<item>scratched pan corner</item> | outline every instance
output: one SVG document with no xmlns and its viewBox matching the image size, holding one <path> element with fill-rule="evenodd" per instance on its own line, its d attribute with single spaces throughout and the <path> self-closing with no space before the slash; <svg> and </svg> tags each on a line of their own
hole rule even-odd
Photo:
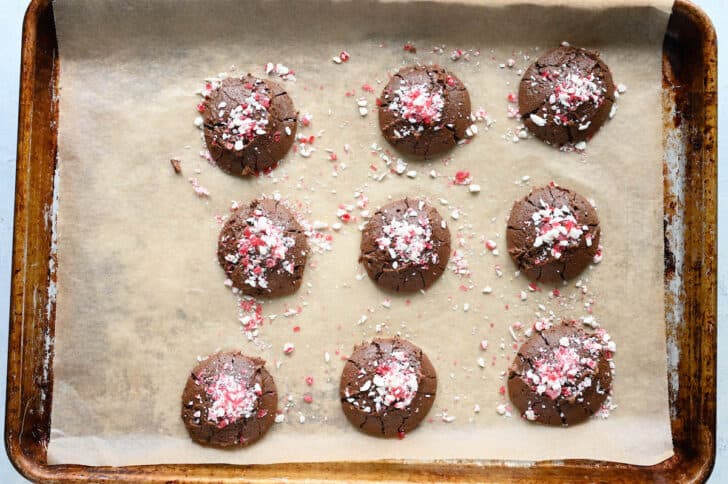
<svg viewBox="0 0 728 484">
<path fill-rule="evenodd" d="M 158 465 L 119 467 L 93 467 L 47 464 L 47 446 L 50 436 L 53 387 L 52 365 L 55 318 L 55 227 L 56 193 L 58 49 L 51 0 L 32 0 L 26 14 L 23 31 L 16 197 L 13 248 L 5 442 L 8 455 L 19 472 L 34 481 L 96 481 L 100 480 L 165 482 L 174 480 L 231 481 L 242 477 L 253 482 L 285 477 L 291 480 L 429 481 L 446 479 L 454 481 L 551 482 L 567 480 L 674 481 L 706 481 L 715 459 L 716 398 L 717 254 L 717 61 L 715 32 L 708 17 L 688 0 L 676 0 L 663 44 L 665 300 L 671 420 L 675 456 L 652 467 L 578 460 L 531 463 L 501 461 L 412 463 L 377 462 L 364 464 L 341 462 L 237 466 L 225 465 Z"/>
<path fill-rule="evenodd" d="M 676 453 L 673 473 L 697 481 L 706 481 L 714 465 L 716 421 L 717 289 L 717 49 L 715 29 L 705 13 L 689 1 L 679 0 L 675 3 L 663 45 L 664 169 L 665 223 L 665 296 L 668 354 L 668 380 L 673 440 Z"/>
</svg>

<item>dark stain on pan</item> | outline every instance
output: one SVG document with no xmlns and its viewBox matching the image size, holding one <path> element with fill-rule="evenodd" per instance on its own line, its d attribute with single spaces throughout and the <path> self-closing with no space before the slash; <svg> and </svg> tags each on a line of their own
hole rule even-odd
<svg viewBox="0 0 728 484">
<path fill-rule="evenodd" d="M 667 281 L 673 278 L 675 273 L 675 257 L 673 253 L 670 248 L 670 243 L 667 234 L 668 220 L 666 216 L 663 223 L 664 227 L 664 255 L 665 277 Z"/>
<path fill-rule="evenodd" d="M 57 42 L 52 8 L 41 8 L 36 3 L 27 10 L 35 14 L 33 29 L 24 24 L 21 85 L 21 115 L 19 121 L 19 141 L 16 180 L 16 215 L 13 254 L 14 271 L 11 289 L 11 327 L 9 343 L 5 447 L 14 464 L 20 468 L 19 460 L 44 464 L 50 433 L 50 418 L 53 387 L 53 343 L 55 323 L 55 302 L 50 300 L 49 285 L 56 282 L 56 272 L 50 269 L 50 261 L 57 267 L 55 255 L 52 251 L 52 231 L 49 217 L 54 195 L 53 188 L 57 156 L 58 99 L 56 95 L 59 70 Z M 34 42 L 32 50 L 25 47 L 28 42 Z M 17 318 L 23 318 L 21 330 Z M 24 136 L 27 131 L 31 134 L 29 139 Z"/>
</svg>

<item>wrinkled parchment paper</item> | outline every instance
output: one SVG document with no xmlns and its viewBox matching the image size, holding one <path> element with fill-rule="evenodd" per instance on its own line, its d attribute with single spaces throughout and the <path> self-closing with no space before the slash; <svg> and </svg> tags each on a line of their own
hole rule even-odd
<svg viewBox="0 0 728 484">
<path fill-rule="evenodd" d="M 50 462 L 107 465 L 198 462 L 258 463 L 379 459 L 526 459 L 592 458 L 648 465 L 672 456 L 667 395 L 662 256 L 661 45 L 670 5 L 610 8 L 587 3 L 587 8 L 523 5 L 492 7 L 477 3 L 341 1 L 67 1 L 55 2 L 61 61 L 60 148 L 59 264 Z M 255 345 L 241 333 L 236 302 L 215 259 L 217 216 L 227 214 L 231 202 L 276 193 L 298 205 L 304 219 L 335 223 L 339 204 L 354 204 L 357 189 L 368 197 L 370 211 L 394 197 L 428 196 L 446 218 L 472 273 L 468 278 L 447 272 L 426 295 L 390 296 L 377 289 L 357 263 L 361 209 L 350 212 L 358 219 L 333 232 L 332 251 L 313 255 L 299 294 L 264 304 L 265 324 Z M 514 353 L 509 327 L 518 321 L 529 327 L 539 315 L 576 318 L 589 315 L 587 307 L 618 344 L 612 416 L 565 429 L 532 425 L 517 416 L 498 415 L 497 406 L 509 402 L 498 392 Z M 225 174 L 198 156 L 203 145 L 193 121 L 203 78 L 222 72 L 262 75 L 265 62 L 281 63 L 294 70 L 297 80 L 283 82 L 300 112 L 313 114 L 312 126 L 299 128 L 301 134 L 318 135 L 309 159 L 293 153 L 269 176 L 241 180 Z M 534 139 L 511 141 L 517 122 L 507 118 L 507 92 L 517 91 L 518 72 L 545 50 L 564 42 L 600 49 L 617 82 L 627 85 L 616 115 L 589 143 L 586 154 L 562 153 Z M 441 63 L 459 76 L 469 89 L 474 111 L 482 106 L 496 122 L 487 130 L 482 122 L 472 143 L 426 163 L 406 159 L 411 176 L 391 173 L 376 181 L 385 170 L 374 102 L 390 72 L 415 61 Z M 338 381 L 344 357 L 360 341 L 399 333 L 425 349 L 439 374 L 438 394 L 429 419 L 402 441 L 371 439 L 350 426 L 339 409 Z M 181 390 L 197 357 L 219 349 L 236 349 L 265 358 L 277 384 L 286 421 L 274 426 L 264 440 L 248 449 L 225 452 L 192 444 L 179 417 Z M 550 298 L 551 286 L 532 293 L 505 253 L 505 221 L 513 201 L 552 179 L 593 199 L 602 222 L 604 261 L 560 289 L 561 298 Z M 467 170 L 481 191 L 475 194 L 449 181 L 459 170 Z M 479 49 L 481 55 L 453 62 L 448 55 L 454 49 Z M 211 197 L 197 198 L 188 179 L 195 177 Z M 330 59 L 344 49 L 352 58 L 339 66 Z M 173 174 L 169 158 L 180 158 L 184 175 Z M 368 100 L 369 116 L 359 116 L 357 98 Z M 497 241 L 500 256 L 484 249 L 486 239 Z M 294 342 L 295 353 L 285 357 L 281 346 Z M 417 46 L 416 54 L 402 50 L 407 41 Z M 516 61 L 514 68 L 500 67 L 510 57 Z M 305 392 L 313 395 L 312 404 L 302 402 Z"/>
</svg>

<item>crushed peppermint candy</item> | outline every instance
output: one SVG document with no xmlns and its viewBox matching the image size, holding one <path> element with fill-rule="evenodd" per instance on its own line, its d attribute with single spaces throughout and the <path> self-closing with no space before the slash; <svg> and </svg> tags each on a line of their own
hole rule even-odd
<svg viewBox="0 0 728 484">
<path fill-rule="evenodd" d="M 315 222 L 312 224 L 304 220 L 300 220 L 301 224 L 304 228 L 304 232 L 310 245 L 311 251 L 315 253 L 323 253 L 332 250 L 332 246 L 333 236 L 329 233 L 324 233 L 328 226 L 329 225 L 322 222 Z"/>
<path fill-rule="evenodd" d="M 280 63 L 276 63 L 268 62 L 264 67 L 266 74 L 270 76 L 276 76 L 280 77 L 283 81 L 296 81 L 295 72 L 291 69 L 284 65 Z"/>
<path fill-rule="evenodd" d="M 262 392 L 260 384 L 256 383 L 252 386 L 233 375 L 228 373 L 221 373 L 205 385 L 205 392 L 212 401 L 207 413 L 207 420 L 216 424 L 217 428 L 223 428 L 230 424 L 235 422 L 242 418 L 247 419 L 254 415 Z"/>
<path fill-rule="evenodd" d="M 299 123 L 304 127 L 308 127 L 311 123 L 313 121 L 313 117 L 314 116 L 309 113 L 304 113 L 299 116 Z"/>
<path fill-rule="evenodd" d="M 541 209 L 534 212 L 531 217 L 534 224 L 536 235 L 532 246 L 536 248 L 542 248 L 539 260 L 543 261 L 549 256 L 559 260 L 564 250 L 570 247 L 575 247 L 579 245 L 581 237 L 586 231 L 588 235 L 588 225 L 579 225 L 570 207 L 566 205 L 559 207 L 553 207 L 540 199 Z"/>
<path fill-rule="evenodd" d="M 496 406 L 496 413 L 504 417 L 510 417 L 512 416 L 508 406 L 505 404 L 501 403 Z"/>
<path fill-rule="evenodd" d="M 450 259 L 450 267 L 453 273 L 461 277 L 468 277 L 471 273 L 469 268 L 469 264 L 462 250 L 455 250 L 452 255 Z"/>
<path fill-rule="evenodd" d="M 414 132 L 422 132 L 426 128 L 436 125 L 442 118 L 442 113 L 444 105 L 444 98 L 442 86 L 433 88 L 425 84 L 409 84 L 402 80 L 400 87 L 393 92 L 393 96 L 387 108 L 401 118 L 409 122 L 413 126 L 403 132 L 398 132 L 400 138 L 408 136 Z"/>
<path fill-rule="evenodd" d="M 453 183 L 456 185 L 468 185 L 472 183 L 472 178 L 469 171 L 457 171 L 453 179 Z"/>
<path fill-rule="evenodd" d="M 585 74 L 575 71 L 571 71 L 559 76 L 554 85 L 554 90 L 549 99 L 549 103 L 553 106 L 551 110 L 558 111 L 557 105 L 562 107 L 569 111 L 573 111 L 583 104 L 589 102 L 598 107 L 604 102 L 606 89 L 601 80 L 592 73 Z"/>
<path fill-rule="evenodd" d="M 547 121 L 542 117 L 535 114 L 530 114 L 529 116 L 531 121 L 536 125 L 540 127 L 542 127 L 546 125 Z"/>
<path fill-rule="evenodd" d="M 200 198 L 210 198 L 210 192 L 204 187 L 200 185 L 197 178 L 189 178 L 189 182 L 191 183 L 194 193 Z"/>
<path fill-rule="evenodd" d="M 536 321 L 533 326 L 533 329 L 539 332 L 541 332 L 552 327 L 554 323 L 554 317 L 545 317 L 547 318 L 542 318 Z"/>
<path fill-rule="evenodd" d="M 600 329 L 596 333 L 588 335 L 573 334 L 560 338 L 558 347 L 543 348 L 538 356 L 531 361 L 531 366 L 523 377 L 539 395 L 545 395 L 553 400 L 560 397 L 569 398 L 580 398 L 585 390 L 598 383 L 593 380 L 599 361 L 602 357 L 610 361 L 616 348 L 610 337 L 605 331 Z"/>
<path fill-rule="evenodd" d="M 271 103 L 271 93 L 263 81 L 257 80 L 253 83 L 247 81 L 243 85 L 246 94 L 241 104 L 229 104 L 223 101 L 214 106 L 214 105 L 208 107 L 217 111 L 221 132 L 214 135 L 217 141 L 224 147 L 229 150 L 241 151 L 254 140 L 257 136 L 266 134 L 269 123 L 269 110 Z"/>
<path fill-rule="evenodd" d="M 258 301 L 251 297 L 247 296 L 239 297 L 238 303 L 239 311 L 238 317 L 242 327 L 242 329 L 248 340 L 253 340 L 257 337 L 259 329 L 263 324 L 263 307 Z M 232 285 L 232 281 L 230 281 L 230 285 Z"/>
<path fill-rule="evenodd" d="M 593 262 L 594 264 L 598 264 L 602 261 L 603 257 L 603 248 L 601 244 L 600 244 L 593 258 Z"/>
<path fill-rule="evenodd" d="M 531 114 L 529 119 L 539 126 L 544 126 L 549 116 L 555 125 L 579 125 L 580 130 L 587 129 L 588 125 L 582 127 L 586 118 L 582 116 L 577 117 L 573 116 L 581 106 L 586 103 L 592 104 L 597 108 L 603 104 L 606 98 L 607 88 L 604 84 L 602 79 L 590 72 L 586 73 L 576 68 L 564 66 L 560 69 L 546 71 L 541 74 L 541 78 L 532 77 L 532 84 L 542 81 L 551 84 L 552 92 L 548 99 L 548 107 L 544 107 L 540 112 L 540 115 Z"/>
<path fill-rule="evenodd" d="M 268 289 L 268 273 L 272 270 L 283 271 L 290 274 L 294 274 L 294 264 L 289 250 L 295 245 L 295 238 L 286 235 L 286 227 L 271 220 L 261 208 L 255 208 L 250 216 L 245 221 L 246 226 L 237 242 L 237 252 L 225 254 L 225 260 L 237 267 L 241 267 L 245 278 L 245 284 L 251 287 Z"/>
<path fill-rule="evenodd" d="M 393 268 L 398 268 L 400 264 L 411 264 L 423 267 L 438 263 L 438 255 L 434 248 L 432 236 L 432 229 L 428 216 L 410 207 L 405 211 L 404 215 L 395 217 L 382 227 L 382 235 L 375 240 L 379 249 L 388 253 L 392 261 Z"/>
<path fill-rule="evenodd" d="M 361 370 L 359 375 L 365 378 L 359 389 L 361 397 L 346 396 L 347 401 L 367 413 L 378 413 L 388 408 L 405 409 L 410 405 L 418 390 L 418 378 L 419 364 L 408 352 L 397 350 L 376 363 L 373 376 Z M 374 405 L 373 409 L 368 404 Z"/>
</svg>

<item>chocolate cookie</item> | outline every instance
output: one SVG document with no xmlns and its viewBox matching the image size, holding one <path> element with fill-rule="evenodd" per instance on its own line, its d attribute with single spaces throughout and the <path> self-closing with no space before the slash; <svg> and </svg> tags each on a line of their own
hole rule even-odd
<svg viewBox="0 0 728 484">
<path fill-rule="evenodd" d="M 370 278 L 383 288 L 398 292 L 412 292 L 427 288 L 442 275 L 447 266 L 450 249 L 450 233 L 445 222 L 435 208 L 421 200 L 406 198 L 390 203 L 379 209 L 367 223 L 362 234 L 360 262 L 363 263 Z"/>
<path fill-rule="evenodd" d="M 290 211 L 280 202 L 270 199 L 259 199 L 251 202 L 249 206 L 237 209 L 226 221 L 219 235 L 218 248 L 218 260 L 235 287 L 247 295 L 276 297 L 291 294 L 300 287 L 309 248 L 303 229 Z"/>
<path fill-rule="evenodd" d="M 265 362 L 258 358 L 245 356 L 239 352 L 224 352 L 211 355 L 197 365 L 191 372 L 182 395 L 182 407 L 181 416 L 192 440 L 198 443 L 218 447 L 243 446 L 250 445 L 262 437 L 274 422 L 277 408 L 277 392 L 273 379 L 264 366 Z"/>
<path fill-rule="evenodd" d="M 527 196 L 513 205 L 508 221 L 507 236 L 508 253 L 519 268 L 529 279 L 551 283 L 575 277 L 592 262 L 598 250 L 600 235 L 599 219 L 593 206 L 582 196 L 565 188 L 550 185 L 535 189 Z"/>
<path fill-rule="evenodd" d="M 591 138 L 609 117 L 615 101 L 613 79 L 608 67 L 600 58 L 597 52 L 562 46 L 543 55 L 525 71 L 519 87 L 519 110 L 525 126 L 539 138 L 551 144 L 559 146 L 569 143 L 577 143 Z"/>
<path fill-rule="evenodd" d="M 344 367 L 340 383 L 340 394 L 343 412 L 351 424 L 368 434 L 380 437 L 402 437 L 417 426 L 426 416 L 434 402 L 437 385 L 436 373 L 429 359 L 420 348 L 403 339 L 378 339 L 356 346 Z"/>
<path fill-rule="evenodd" d="M 508 378 L 508 391 L 511 401 L 526 419 L 554 426 L 575 424 L 583 421 L 598 411 L 611 392 L 612 374 L 612 355 L 616 348 L 606 331 L 600 329 L 594 334 L 589 334 L 577 327 L 575 322 L 566 322 L 552 326 L 549 322 L 543 324 L 521 347 L 509 371 Z"/>
<path fill-rule="evenodd" d="M 219 86 L 206 96 L 203 105 L 204 136 L 211 156 L 220 168 L 228 173 L 243 176 L 261 172 L 274 167 L 286 154 L 295 140 L 297 124 L 297 113 L 289 96 L 282 87 L 271 81 L 254 77 L 249 74 L 238 78 L 230 78 L 223 80 Z"/>
<path fill-rule="evenodd" d="M 471 105 L 467 90 L 461 81 L 442 67 L 435 65 L 426 66 L 418 65 L 401 68 L 393 77 L 385 87 L 378 102 L 379 122 L 381 131 L 389 143 L 398 150 L 404 153 L 426 157 L 448 151 L 466 136 L 466 129 L 470 126 Z"/>
</svg>

